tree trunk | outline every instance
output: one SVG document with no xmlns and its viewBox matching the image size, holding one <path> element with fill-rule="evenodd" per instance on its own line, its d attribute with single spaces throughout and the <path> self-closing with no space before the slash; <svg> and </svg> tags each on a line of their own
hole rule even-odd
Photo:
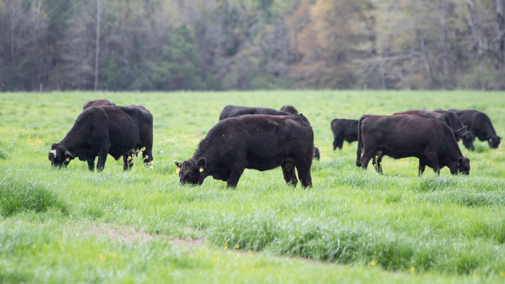
<svg viewBox="0 0 505 284">
<path fill-rule="evenodd" d="M 96 92 L 98 88 L 99 62 L 99 52 L 100 48 L 99 46 L 100 40 L 99 42 L 100 34 L 100 11 L 101 9 L 100 4 L 100 0 L 97 0 L 97 17 L 96 36 L 96 49 L 95 68 L 95 76 L 94 89 Z"/>
<path fill-rule="evenodd" d="M 496 50 L 495 69 L 500 71 L 503 67 L 504 63 L 505 41 L 505 0 L 496 0 L 497 23 L 496 36 L 495 43 L 496 41 Z"/>
</svg>

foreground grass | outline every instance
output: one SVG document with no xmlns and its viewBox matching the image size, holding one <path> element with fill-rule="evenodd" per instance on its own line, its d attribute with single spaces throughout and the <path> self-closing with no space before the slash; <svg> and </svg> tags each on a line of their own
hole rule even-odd
<svg viewBox="0 0 505 284">
<path fill-rule="evenodd" d="M 43 282 L 89 281 L 98 282 L 158 280 L 166 279 L 175 282 L 352 282 L 446 282 L 503 281 L 502 274 L 505 270 L 505 159 L 503 147 L 493 151 L 484 143 L 476 142 L 476 152 L 463 151 L 471 160 L 472 169 L 470 177 L 452 177 L 446 167 L 438 178 L 428 168 L 424 178 L 417 178 L 417 159 L 383 160 L 384 176 L 378 176 L 371 167 L 366 173 L 354 166 L 356 145 L 346 145 L 340 153 L 331 152 L 332 137 L 329 125 L 334 117 L 357 119 L 363 113 L 386 114 L 409 109 L 433 108 L 476 108 L 488 112 L 499 135 L 505 132 L 505 97 L 499 93 L 441 92 L 426 93 L 398 92 L 274 92 L 226 93 L 125 94 L 105 93 L 4 94 L 0 95 L 0 170 L 1 248 L 0 277 L 5 283 L 37 279 Z M 224 182 L 207 179 L 201 187 L 180 187 L 173 160 L 183 161 L 191 156 L 198 142 L 217 121 L 220 112 L 226 104 L 233 104 L 279 108 L 291 103 L 308 117 L 315 131 L 316 145 L 322 149 L 322 161 L 314 163 L 312 171 L 314 187 L 307 190 L 285 186 L 280 169 L 262 173 L 246 170 L 236 190 L 227 190 Z M 74 160 L 67 169 L 51 170 L 47 156 L 51 143 L 60 141 L 72 125 L 86 99 L 106 97 L 119 105 L 142 104 L 153 113 L 155 130 L 154 163 L 153 168 L 137 167 L 125 173 L 119 163 L 109 157 L 103 173 L 89 172 L 85 163 Z M 96 234 L 85 234 L 86 228 L 105 223 L 114 226 L 126 226 L 155 235 L 167 236 L 139 244 L 124 244 Z M 179 248 L 170 243 L 172 238 L 206 238 L 206 247 Z M 307 262 L 297 257 L 320 260 L 325 262 Z M 236 245 L 243 257 L 237 257 Z M 331 263 L 353 265 L 340 266 Z"/>
</svg>

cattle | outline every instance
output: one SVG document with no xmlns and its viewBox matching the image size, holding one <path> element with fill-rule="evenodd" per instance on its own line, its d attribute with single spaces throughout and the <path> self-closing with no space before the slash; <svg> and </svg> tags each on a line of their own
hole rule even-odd
<svg viewBox="0 0 505 284">
<path fill-rule="evenodd" d="M 257 115 L 261 114 L 268 115 L 282 115 L 280 116 L 290 115 L 290 113 L 283 111 L 279 111 L 272 109 L 268 108 L 254 107 L 245 107 L 241 106 L 227 105 L 223 110 L 220 115 L 219 121 L 228 118 L 236 117 L 244 115 Z M 318 160 L 320 160 L 320 148 L 315 148 L 313 157 Z M 294 114 L 298 114 L 297 110 L 291 106 L 284 106 L 282 109 L 286 108 L 289 111 L 294 111 L 293 115 Z"/>
<path fill-rule="evenodd" d="M 97 170 L 103 170 L 108 154 L 117 160 L 122 156 L 124 163 L 124 170 L 130 169 L 133 165 L 130 155 L 143 149 L 144 163 L 149 164 L 153 159 L 152 155 L 153 135 L 153 118 L 150 112 L 142 106 L 132 106 L 91 107 L 84 110 L 77 118 L 73 126 L 61 142 L 52 144 L 48 157 L 52 165 L 58 167 L 67 166 L 72 159 L 77 158 L 88 163 L 89 170 L 94 171 L 94 160 L 98 155 Z"/>
<path fill-rule="evenodd" d="M 342 119 L 334 119 L 331 123 L 331 129 L 333 133 L 334 138 L 333 145 L 333 150 L 339 149 L 341 150 L 343 146 L 343 142 L 346 141 L 349 143 L 351 143 L 358 140 L 358 120 Z"/>
<path fill-rule="evenodd" d="M 493 126 L 489 117 L 485 113 L 475 110 L 460 110 L 450 109 L 449 112 L 454 112 L 475 136 L 478 137 L 480 141 L 487 141 L 491 148 L 498 148 L 500 144 L 502 137 L 497 136 Z"/>
<path fill-rule="evenodd" d="M 457 115 L 451 112 L 440 110 L 431 111 L 427 110 L 412 110 L 404 112 L 396 113 L 393 115 L 419 115 L 427 117 L 434 118 L 448 125 L 452 129 L 454 134 L 457 141 L 462 140 L 464 146 L 468 149 L 472 150 L 474 149 L 473 144 L 475 137 L 467 128 L 462 122 Z"/>
<path fill-rule="evenodd" d="M 104 99 L 101 99 L 97 100 L 91 100 L 84 104 L 83 109 L 84 110 L 90 107 L 99 106 L 114 106 L 116 105 L 112 102 L 108 100 Z"/>
<path fill-rule="evenodd" d="M 380 156 L 375 166 L 377 171 L 382 174 L 382 170 L 380 158 L 383 154 L 396 159 L 408 157 L 417 157 L 419 160 L 419 177 L 424 171 L 426 165 L 432 168 L 438 175 L 441 168 L 447 166 L 453 175 L 460 173 L 469 174 L 470 170 L 470 160 L 463 156 L 458 146 L 452 130 L 446 124 L 441 122 L 436 119 L 417 115 L 378 116 L 370 115 L 365 115 L 360 118 L 358 125 L 358 145 L 356 166 L 361 167 L 366 170 L 369 162 L 374 156 Z M 361 157 L 362 146 L 364 150 L 363 156 Z"/>
<path fill-rule="evenodd" d="M 283 106 L 280 110 L 280 111 L 289 113 L 290 114 L 298 114 L 298 111 L 292 106 L 286 105 L 288 106 Z"/>
<path fill-rule="evenodd" d="M 230 188 L 236 187 L 242 174 L 245 169 L 255 169 L 261 171 L 270 170 L 281 166 L 285 181 L 289 184 L 296 186 L 298 182 L 295 172 L 297 168 L 299 178 L 304 188 L 312 186 L 311 169 L 314 147 L 314 137 L 312 128 L 307 118 L 302 115 L 279 116 L 265 115 L 246 115 L 240 117 L 225 119 L 217 123 L 200 143 L 192 158 L 180 163 L 175 161 L 181 184 L 201 185 L 206 177 L 211 176 L 215 179 L 225 181 Z"/>
<path fill-rule="evenodd" d="M 219 121 L 228 118 L 236 117 L 244 115 L 255 115 L 259 114 L 270 115 L 290 115 L 289 113 L 268 108 L 254 107 L 245 107 L 241 106 L 227 105 L 223 110 L 220 115 Z"/>
</svg>

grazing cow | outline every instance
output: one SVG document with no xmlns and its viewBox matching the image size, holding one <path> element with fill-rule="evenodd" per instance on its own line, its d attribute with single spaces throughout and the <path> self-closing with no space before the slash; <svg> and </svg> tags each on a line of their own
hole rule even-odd
<svg viewBox="0 0 505 284">
<path fill-rule="evenodd" d="M 97 170 L 103 170 L 108 153 L 117 160 L 122 156 L 124 163 L 124 170 L 130 169 L 133 165 L 130 155 L 144 148 L 144 163 L 150 163 L 153 159 L 152 155 L 153 133 L 153 118 L 150 112 L 142 106 L 132 106 L 95 107 L 91 107 L 84 110 L 78 117 L 74 125 L 61 142 L 52 144 L 48 157 L 52 165 L 59 167 L 68 165 L 71 160 L 77 157 L 82 161 L 87 161 L 89 170 L 94 170 L 94 160 L 98 155 Z"/>
<path fill-rule="evenodd" d="M 298 111 L 292 106 L 286 105 L 288 106 L 283 106 L 280 110 L 280 111 L 289 113 L 290 114 L 298 114 Z"/>
<path fill-rule="evenodd" d="M 417 157 L 419 160 L 419 177 L 424 171 L 426 165 L 432 168 L 438 174 L 441 168 L 447 166 L 453 175 L 457 174 L 461 172 L 468 175 L 470 171 L 470 160 L 462 155 L 452 131 L 446 124 L 435 119 L 417 115 L 403 115 L 383 116 L 365 115 L 360 118 L 358 125 L 358 145 L 356 166 L 366 169 L 370 160 L 375 156 L 379 156 L 386 155 L 396 159 L 408 157 Z M 382 174 L 382 170 L 380 157 L 375 166 L 377 171 Z M 364 147 L 363 157 L 361 157 L 361 148 Z"/>
<path fill-rule="evenodd" d="M 245 107 L 241 106 L 227 105 L 223 110 L 220 115 L 219 121 L 220 119 L 220 121 L 227 118 L 236 117 L 244 115 L 255 115 L 259 114 L 270 115 L 290 115 L 289 113 L 268 108 L 254 107 Z"/>
<path fill-rule="evenodd" d="M 240 106 L 228 105 L 223 110 L 221 114 L 219 119 L 220 121 L 224 119 L 229 118 L 236 117 L 244 115 L 257 115 L 261 114 L 266 115 L 278 115 L 283 116 L 290 115 L 290 113 L 283 111 L 279 111 L 272 109 L 268 108 L 254 107 L 244 107 Z M 320 161 L 320 149 L 315 147 L 314 152 L 314 158 Z M 284 106 L 283 109 L 286 108 L 291 111 L 296 112 L 292 114 L 298 114 L 297 110 L 290 106 Z"/>
<path fill-rule="evenodd" d="M 342 119 L 334 119 L 331 123 L 331 129 L 333 133 L 334 138 L 333 145 L 333 150 L 342 149 L 344 140 L 350 143 L 358 140 L 358 120 Z"/>
<path fill-rule="evenodd" d="M 313 140 L 314 140 L 313 131 L 308 120 L 302 115 L 281 116 L 261 115 L 248 115 L 223 120 L 210 129 L 207 135 L 200 143 L 192 158 L 180 163 L 175 161 L 181 184 L 201 185 L 207 176 L 211 176 L 215 179 L 226 181 L 229 188 L 235 188 L 245 168 L 262 171 L 269 170 L 281 166 L 286 183 L 296 186 L 298 181 L 295 172 L 296 168 L 303 187 L 312 186 L 311 175 L 311 168 L 314 149 Z"/>
<path fill-rule="evenodd" d="M 488 141 L 489 146 L 492 148 L 498 148 L 500 144 L 502 137 L 497 136 L 493 126 L 489 117 L 485 113 L 475 110 L 460 110 L 450 109 L 449 111 L 454 113 L 458 115 L 461 120 L 475 136 L 479 138 L 480 141 Z"/>
<path fill-rule="evenodd" d="M 448 125 L 452 129 L 454 134 L 457 141 L 462 140 L 464 145 L 467 149 L 474 150 L 473 143 L 475 137 L 467 128 L 462 122 L 457 115 L 451 112 L 440 110 L 433 111 L 425 110 L 411 110 L 404 112 L 396 113 L 393 115 L 419 115 L 431 118 L 434 118 Z"/>
<path fill-rule="evenodd" d="M 104 99 L 100 99 L 98 100 L 91 100 L 86 103 L 83 107 L 83 111 L 84 110 L 90 107 L 101 106 L 114 106 L 116 105 L 112 102 L 108 100 Z"/>
</svg>

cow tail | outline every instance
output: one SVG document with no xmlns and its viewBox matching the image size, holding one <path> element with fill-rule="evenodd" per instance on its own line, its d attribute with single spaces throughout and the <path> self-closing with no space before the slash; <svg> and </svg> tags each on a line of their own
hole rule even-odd
<svg viewBox="0 0 505 284">
<path fill-rule="evenodd" d="M 367 116 L 365 116 L 365 115 L 361 117 L 358 123 L 358 139 L 357 156 L 356 165 L 357 167 L 361 167 L 361 161 L 362 143 L 362 139 L 361 126 L 362 122 Z"/>
</svg>

